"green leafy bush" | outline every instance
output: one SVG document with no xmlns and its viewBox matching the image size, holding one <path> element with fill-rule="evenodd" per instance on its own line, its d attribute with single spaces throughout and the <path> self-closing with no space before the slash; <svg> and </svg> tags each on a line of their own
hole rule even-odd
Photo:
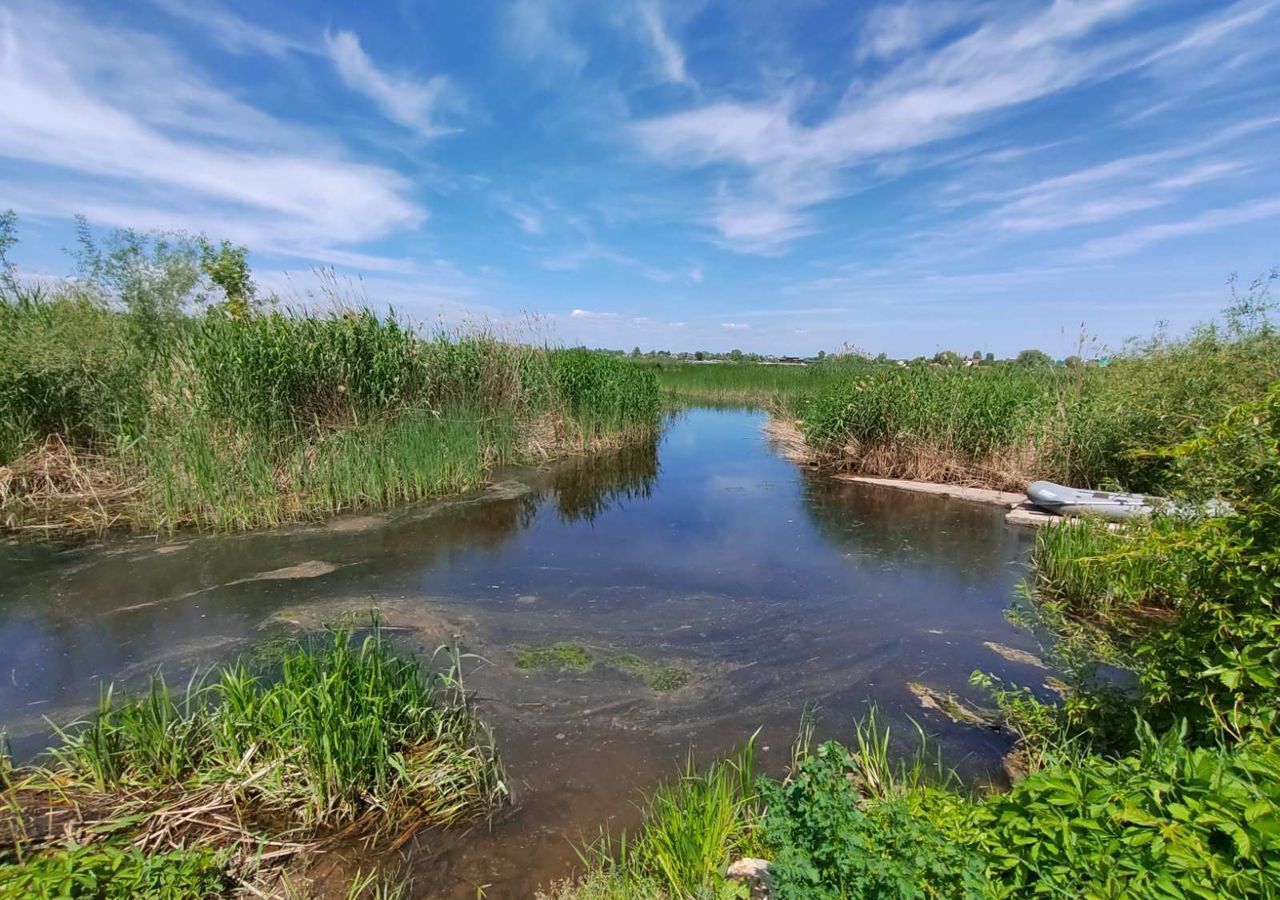
<svg viewBox="0 0 1280 900">
<path fill-rule="evenodd" d="M 1274 743 L 1231 750 L 1184 747 L 1185 731 L 1172 731 L 1159 742 L 1147 730 L 1139 753 L 1116 760 L 1087 755 L 1031 775 L 1006 794 L 992 796 L 979 805 L 971 824 L 973 837 L 985 856 L 987 873 L 997 896 L 1145 897 L 1271 897 L 1280 881 L 1280 749 Z"/>
<path fill-rule="evenodd" d="M 111 845 L 90 845 L 41 853 L 21 863 L 0 865 L 0 897 L 27 900 L 62 900 L 67 897 L 94 900 L 204 900 L 226 896 L 233 884 L 225 874 L 226 860 L 224 853 L 184 850 L 161 852 L 144 852 L 135 848 L 122 848 Z"/>
<path fill-rule="evenodd" d="M 861 784 L 861 769 L 850 752 L 832 741 L 821 745 L 784 783 L 762 782 L 761 795 L 767 809 L 764 821 L 765 841 L 773 854 L 773 875 L 778 897 L 820 900 L 843 898 L 955 898 L 980 896 L 982 865 L 980 857 L 937 825 L 931 805 L 951 802 L 942 792 L 924 789 L 878 799 L 865 796 Z"/>
</svg>

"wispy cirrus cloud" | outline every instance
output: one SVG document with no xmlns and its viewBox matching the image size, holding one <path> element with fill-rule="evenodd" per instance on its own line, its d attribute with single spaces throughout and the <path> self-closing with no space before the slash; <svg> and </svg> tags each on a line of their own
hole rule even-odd
<svg viewBox="0 0 1280 900">
<path fill-rule="evenodd" d="M 649 0 L 639 4 L 637 9 L 642 33 L 650 45 L 655 57 L 657 70 L 664 80 L 673 83 L 696 86 L 696 82 L 687 73 L 685 53 L 675 39 L 671 36 L 663 19 L 661 11 L 656 2 Z"/>
<path fill-rule="evenodd" d="M 279 58 L 294 52 L 321 53 L 319 42 L 292 36 L 252 23 L 232 13 L 214 2 L 188 3 L 183 0 L 149 0 L 153 5 L 172 16 L 186 21 L 201 28 L 201 34 L 232 53 L 260 53 Z"/>
<path fill-rule="evenodd" d="M 254 243 L 255 249 L 321 260 L 330 251 L 419 225 L 427 212 L 410 198 L 410 183 L 391 169 L 349 159 L 338 144 L 322 134 L 283 121 L 243 103 L 210 82 L 168 42 L 152 35 L 92 21 L 55 4 L 16 2 L 0 12 L 0 56 L 0 156 L 26 168 L 11 192 L 28 213 L 41 214 L 70 207 L 131 216 L 130 226 L 203 229 L 216 225 L 223 236 Z"/>
<path fill-rule="evenodd" d="M 576 73 L 588 63 L 588 51 L 570 32 L 573 5 L 565 0 L 516 0 L 506 8 L 502 33 L 503 43 L 508 50 L 525 61 L 537 61 Z"/>
<path fill-rule="evenodd" d="M 880 75 L 857 77 L 828 115 L 814 119 L 803 86 L 792 86 L 755 101 L 722 100 L 634 123 L 631 133 L 649 155 L 672 166 L 709 168 L 721 177 L 707 219 L 727 246 L 748 252 L 772 253 L 820 228 L 813 208 L 852 191 L 867 180 L 850 176 L 850 170 L 971 133 L 995 116 L 1036 100 L 1149 64 L 1169 35 L 1156 31 L 1118 36 L 1113 26 L 1128 19 L 1140 7 L 1136 0 L 1086 0 L 1035 7 L 977 3 L 945 3 L 935 21 L 929 18 L 935 6 L 907 3 L 873 15 L 862 53 L 893 61 Z M 1206 29 L 1195 41 L 1201 47 L 1225 39 L 1234 29 Z M 944 41 L 941 47 L 925 47 L 934 40 Z"/>
<path fill-rule="evenodd" d="M 1126 232 L 1089 241 L 1084 244 L 1079 255 L 1084 260 L 1110 259 L 1134 253 L 1161 242 L 1215 231 L 1252 222 L 1280 217 L 1280 198 L 1269 198 L 1231 207 L 1213 209 L 1185 219 L 1143 226 Z"/>
<path fill-rule="evenodd" d="M 422 80 L 404 75 L 390 73 L 379 68 L 364 51 L 357 36 L 348 30 L 324 35 L 327 52 L 343 82 L 351 89 L 371 99 L 390 119 L 427 137 L 436 137 L 457 130 L 443 126 L 436 121 L 441 107 L 457 100 L 448 96 L 450 82 L 447 77 L 438 75 Z"/>
</svg>

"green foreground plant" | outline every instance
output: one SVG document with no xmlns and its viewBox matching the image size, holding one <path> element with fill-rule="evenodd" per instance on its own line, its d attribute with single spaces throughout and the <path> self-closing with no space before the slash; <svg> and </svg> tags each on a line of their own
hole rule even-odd
<svg viewBox="0 0 1280 900">
<path fill-rule="evenodd" d="M 118 703 L 108 687 L 94 717 L 65 729 L 46 766 L 11 773 L 7 800 L 14 813 L 6 846 L 0 848 L 0 891 L 38 888 L 53 897 L 77 884 L 97 884 L 98 896 L 222 896 L 206 885 L 232 885 L 305 852 L 314 841 L 333 830 L 403 838 L 424 825 L 448 826 L 485 816 L 503 802 L 507 794 L 503 772 L 491 739 L 470 708 L 460 680 L 461 661 L 455 650 L 445 673 L 426 674 L 413 659 L 395 654 L 376 627 L 360 642 L 346 629 L 290 647 L 269 671 L 254 672 L 240 663 L 225 667 L 174 695 L 158 675 L 144 696 Z M 174 893 L 143 890 L 157 879 L 171 879 Z"/>
</svg>

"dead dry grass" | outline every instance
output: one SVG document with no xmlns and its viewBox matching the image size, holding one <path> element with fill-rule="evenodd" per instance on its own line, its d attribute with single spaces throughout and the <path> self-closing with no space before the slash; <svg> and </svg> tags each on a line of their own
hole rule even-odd
<svg viewBox="0 0 1280 900">
<path fill-rule="evenodd" d="M 847 444 L 837 455 L 823 460 L 822 465 L 826 468 L 874 477 L 928 482 L 1020 492 L 1045 471 L 1045 455 L 1042 447 L 1030 442 L 977 457 L 939 446 L 906 441 L 891 444 L 864 445 L 854 442 Z"/>
<path fill-rule="evenodd" d="M 127 520 L 130 503 L 145 487 L 138 473 L 128 471 L 119 461 L 71 447 L 59 435 L 50 435 L 44 442 L 8 466 L 0 467 L 0 526 L 7 530 L 58 533 L 77 533 L 101 531 Z"/>
</svg>

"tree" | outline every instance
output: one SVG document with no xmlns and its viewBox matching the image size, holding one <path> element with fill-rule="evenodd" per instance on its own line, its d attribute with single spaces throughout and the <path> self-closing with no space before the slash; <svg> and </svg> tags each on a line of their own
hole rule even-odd
<svg viewBox="0 0 1280 900">
<path fill-rule="evenodd" d="M 990 364 L 995 362 L 995 357 L 993 352 L 986 352 L 983 362 Z"/>
<path fill-rule="evenodd" d="M 706 359 L 706 354 L 702 351 L 697 351 L 693 354 L 696 361 L 702 361 Z"/>
<path fill-rule="evenodd" d="M 817 359 L 821 361 L 825 359 L 826 355 L 825 350 L 819 350 L 817 354 Z"/>
<path fill-rule="evenodd" d="M 203 272 L 225 293 L 225 309 L 233 319 L 240 320 L 249 315 L 257 288 L 252 281 L 247 260 L 247 248 L 224 240 L 216 247 L 206 239 L 200 238 L 200 265 Z"/>
<path fill-rule="evenodd" d="M 1048 366 L 1052 364 L 1051 358 L 1043 351 L 1036 349 L 1027 349 L 1020 352 L 1017 356 L 1015 362 L 1019 365 L 1030 367 Z"/>
<path fill-rule="evenodd" d="M 1083 367 L 1084 363 L 1080 356 L 1076 355 L 1071 355 L 1066 358 L 1064 362 L 1067 369 L 1078 369 Z"/>
<path fill-rule="evenodd" d="M 641 357 L 641 349 L 639 346 L 635 346 L 631 352 L 631 357 Z"/>
<path fill-rule="evenodd" d="M 147 356 L 154 358 L 163 354 L 179 333 L 184 308 L 199 297 L 200 278 L 199 241 L 181 233 L 156 233 L 145 235 L 130 229 L 117 229 L 107 237 L 104 252 L 100 250 L 84 217 L 77 215 L 77 235 L 80 248 L 75 254 L 79 283 L 85 291 L 104 300 L 117 298 L 128 312 L 129 327 L 135 346 Z"/>
<path fill-rule="evenodd" d="M 743 358 L 743 352 L 739 349 L 735 348 L 730 351 L 729 355 L 730 359 L 736 362 L 741 362 Z"/>
<path fill-rule="evenodd" d="M 19 242 L 17 235 L 17 213 L 11 209 L 0 213 L 0 294 L 9 293 L 16 297 L 19 293 L 19 286 L 16 267 L 8 258 L 8 251 Z"/>
</svg>

